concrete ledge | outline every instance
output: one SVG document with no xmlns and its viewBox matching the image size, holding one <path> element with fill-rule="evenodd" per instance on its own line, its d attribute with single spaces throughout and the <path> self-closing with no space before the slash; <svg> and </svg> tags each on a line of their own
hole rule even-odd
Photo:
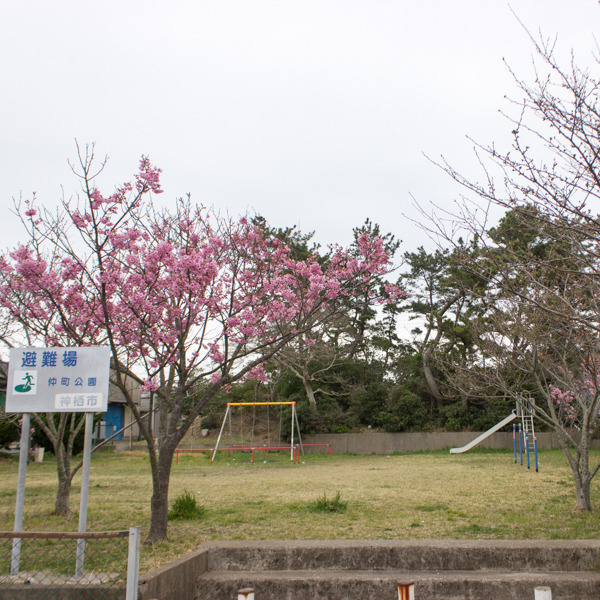
<svg viewBox="0 0 600 600">
<path fill-rule="evenodd" d="M 208 549 L 201 547 L 201 548 L 184 556 L 173 562 L 141 575 L 139 579 L 139 600 L 165 600 L 169 599 L 186 600 L 193 600 L 195 596 L 197 578 L 208 570 Z"/>
<path fill-rule="evenodd" d="M 346 570 L 367 571 L 402 570 L 431 571 L 435 570 L 452 571 L 502 570 L 507 571 L 598 571 L 600 564 L 600 542 L 592 540 L 557 541 L 553 540 L 320 540 L 276 540 L 272 541 L 245 541 L 211 542 L 204 546 L 208 552 L 208 571 L 259 571 Z"/>
</svg>

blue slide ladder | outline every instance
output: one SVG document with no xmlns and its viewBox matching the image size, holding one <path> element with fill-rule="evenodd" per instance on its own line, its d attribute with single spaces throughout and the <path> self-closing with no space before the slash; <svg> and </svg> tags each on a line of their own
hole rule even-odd
<svg viewBox="0 0 600 600">
<path fill-rule="evenodd" d="M 522 400 L 517 402 L 517 415 L 521 421 L 519 425 L 519 442 L 520 462 L 523 466 L 523 451 L 526 456 L 527 468 L 531 468 L 531 457 L 534 457 L 536 473 L 539 469 L 537 447 L 537 440 L 535 435 L 534 420 L 534 416 L 535 412 L 533 404 L 530 400 Z M 515 462 L 517 462 L 516 437 L 513 432 L 514 444 Z"/>
</svg>

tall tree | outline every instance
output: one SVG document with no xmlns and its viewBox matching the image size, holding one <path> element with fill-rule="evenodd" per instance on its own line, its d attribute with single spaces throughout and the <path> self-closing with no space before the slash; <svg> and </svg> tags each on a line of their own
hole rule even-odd
<svg viewBox="0 0 600 600">
<path fill-rule="evenodd" d="M 77 170 L 83 193 L 74 201 L 65 200 L 56 215 L 29 203 L 20 210 L 29 233 L 29 242 L 0 259 L 0 306 L 17 316 L 33 340 L 54 346 L 64 343 L 107 345 L 111 348 L 113 381 L 121 389 L 147 443 L 153 484 L 149 543 L 166 538 L 170 471 L 175 448 L 205 405 L 234 382 L 262 376 L 262 366 L 294 338 L 306 336 L 344 308 L 343 298 L 361 294 L 372 278 L 389 270 L 388 256 L 378 238 L 364 239 L 356 256 L 341 248 L 332 249 L 325 264 L 315 252 L 304 258 L 295 258 L 286 244 L 246 218 L 236 221 L 212 215 L 186 198 L 177 201 L 173 209 L 156 210 L 151 195 L 160 193 L 159 170 L 144 157 L 134 181 L 118 187 L 112 195 L 104 196 L 96 185 L 97 169 L 92 147 L 81 153 Z M 159 416 L 157 440 L 132 397 L 128 380 L 138 381 L 144 390 L 153 390 Z"/>
<path fill-rule="evenodd" d="M 420 325 L 412 332 L 416 335 L 415 345 L 421 356 L 423 374 L 429 394 L 437 410 L 441 410 L 446 402 L 459 396 L 463 405 L 467 405 L 467 395 L 462 387 L 452 386 L 454 378 L 446 378 L 445 374 L 454 370 L 468 368 L 476 359 L 476 349 L 469 327 L 470 321 L 483 310 L 480 300 L 486 285 L 485 280 L 477 275 L 472 266 L 478 262 L 478 249 L 476 244 L 465 244 L 460 239 L 455 250 L 435 250 L 429 253 L 422 247 L 415 252 L 405 252 L 405 260 L 410 269 L 403 277 L 411 299 L 403 309 L 410 313 L 411 319 L 420 321 Z M 469 268 L 465 269 L 462 264 L 469 261 Z"/>
</svg>

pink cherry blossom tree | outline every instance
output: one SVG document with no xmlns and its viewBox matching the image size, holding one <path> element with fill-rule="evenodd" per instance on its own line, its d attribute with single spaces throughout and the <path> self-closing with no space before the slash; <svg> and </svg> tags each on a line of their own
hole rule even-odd
<svg viewBox="0 0 600 600">
<path fill-rule="evenodd" d="M 74 169 L 81 181 L 81 192 L 76 199 L 64 201 L 56 214 L 41 210 L 34 201 L 17 207 L 29 234 L 29 241 L 1 259 L 0 306 L 26 329 L 30 340 L 52 345 L 65 344 L 99 344 L 111 347 L 113 382 L 121 389 L 147 443 L 153 484 L 149 543 L 166 538 L 170 470 L 175 449 L 204 406 L 221 390 L 242 379 L 261 378 L 263 365 L 294 338 L 310 336 L 310 331 L 345 308 L 344 299 L 364 292 L 372 277 L 384 275 L 390 268 L 388 255 L 376 238 L 363 241 L 358 255 L 333 247 L 327 262 L 313 254 L 301 260 L 294 258 L 287 245 L 247 219 L 235 220 L 218 216 L 186 199 L 178 199 L 170 209 L 156 209 L 152 199 L 160 192 L 160 171 L 143 156 L 135 181 L 119 186 L 111 195 L 103 195 L 96 183 L 103 164 L 97 170 L 92 146 L 79 153 L 79 165 Z M 143 390 L 154 391 L 159 423 L 156 437 L 133 400 L 127 380 L 138 380 Z"/>
</svg>

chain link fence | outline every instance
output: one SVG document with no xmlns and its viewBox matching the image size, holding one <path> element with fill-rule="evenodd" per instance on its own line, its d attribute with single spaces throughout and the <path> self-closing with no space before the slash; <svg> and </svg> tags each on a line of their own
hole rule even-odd
<svg viewBox="0 0 600 600">
<path fill-rule="evenodd" d="M 39 600 L 43 599 L 62 600 L 136 600 L 139 562 L 139 529 L 133 528 L 128 531 L 72 533 L 34 532 L 0 532 L 0 600 Z"/>
</svg>

